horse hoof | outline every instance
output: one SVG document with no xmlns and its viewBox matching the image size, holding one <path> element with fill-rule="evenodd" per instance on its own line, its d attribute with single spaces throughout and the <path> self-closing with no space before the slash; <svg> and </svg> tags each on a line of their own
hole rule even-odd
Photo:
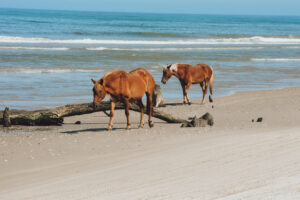
<svg viewBox="0 0 300 200">
<path fill-rule="evenodd" d="M 188 105 L 191 105 L 191 102 L 188 102 Z"/>
<path fill-rule="evenodd" d="M 149 122 L 149 126 L 150 128 L 154 127 L 154 123 L 153 122 Z"/>
<path fill-rule="evenodd" d="M 143 125 L 139 125 L 138 129 L 139 128 L 143 128 L 145 126 Z"/>
<path fill-rule="evenodd" d="M 131 126 L 127 126 L 126 129 L 126 130 L 130 130 L 131 128 Z"/>
<path fill-rule="evenodd" d="M 107 129 L 107 131 L 111 131 L 112 129 L 112 127 L 110 125 Z"/>
<path fill-rule="evenodd" d="M 209 102 L 212 103 L 213 101 L 212 97 L 209 95 Z"/>
</svg>

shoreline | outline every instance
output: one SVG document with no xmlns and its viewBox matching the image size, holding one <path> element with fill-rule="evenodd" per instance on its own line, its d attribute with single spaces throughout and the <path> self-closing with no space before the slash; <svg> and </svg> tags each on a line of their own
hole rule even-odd
<svg viewBox="0 0 300 200">
<path fill-rule="evenodd" d="M 267 93 L 274 92 L 279 92 L 282 90 L 291 90 L 295 89 L 296 90 L 300 90 L 300 86 L 295 86 L 297 87 L 288 87 L 273 89 L 259 90 L 261 89 L 255 90 L 246 90 L 233 92 L 233 94 L 223 96 L 213 97 L 214 101 L 213 103 L 209 103 L 208 98 L 208 93 L 206 97 L 206 102 L 204 105 L 200 105 L 201 98 L 191 98 L 191 102 L 195 105 L 199 105 L 201 108 L 201 110 L 208 108 L 215 104 L 215 100 L 219 99 L 230 98 L 234 98 L 237 94 L 237 96 L 250 93 L 253 94 L 257 92 L 260 93 L 269 92 Z M 32 126 L 15 125 L 11 127 L 7 128 L 6 128 L 1 125 L 0 128 L 0 135 L 3 134 L 24 134 L 20 132 L 23 131 L 26 133 L 30 132 L 34 132 L 39 133 L 39 131 L 44 132 L 55 131 L 60 129 L 64 124 L 66 125 L 70 125 L 69 120 L 68 120 L 66 124 L 64 120 L 64 122 L 62 126 Z M 165 99 L 164 97 L 164 103 L 170 104 L 179 105 L 183 106 L 182 101 L 182 99 Z M 78 115 L 67 117 L 64 118 L 69 119 L 79 119 L 76 121 L 80 121 L 80 116 L 89 115 L 93 115 L 93 113 L 90 114 Z M 164 107 L 159 107 L 161 111 L 167 110 L 166 112 L 169 113 L 174 114 L 176 117 L 176 112 L 172 112 L 172 108 L 170 113 L 168 109 L 164 109 Z M 145 114 L 145 125 L 147 128 L 147 120 L 149 115 Z M 101 117 L 107 117 L 107 123 L 109 119 L 110 118 L 105 115 L 101 115 Z M 139 119 L 137 115 L 135 116 L 136 120 L 140 120 Z M 123 115 L 122 110 L 118 110 L 121 114 L 122 115 Z M 196 117 L 201 117 L 199 113 Z M 157 119 L 160 122 L 164 122 L 164 121 Z M 125 124 L 125 116 L 123 120 Z M 134 111 L 129 111 L 135 113 L 137 113 Z M 208 109 L 207 111 L 211 110 L 213 109 Z M 192 115 L 187 117 L 193 117 Z M 52 109 L 50 108 L 45 108 L 48 109 Z M 98 112 L 93 112 L 96 113 L 100 113 Z M 205 111 L 203 111 L 204 115 Z M 32 110 L 27 110 L 30 111 Z"/>
<path fill-rule="evenodd" d="M 232 200 L 237 199 L 300 199 L 300 178 L 299 174 L 300 166 L 300 122 L 300 87 L 273 90 L 255 91 L 243 91 L 230 96 L 215 98 L 213 104 L 207 102 L 202 106 L 199 99 L 192 99 L 192 106 L 182 105 L 181 100 L 167 100 L 167 106 L 158 108 L 163 111 L 186 119 L 195 115 L 199 117 L 208 111 L 213 115 L 215 123 L 213 127 L 195 128 L 180 128 L 180 124 L 169 124 L 154 118 L 155 127 L 150 129 L 147 125 L 147 116 L 145 116 L 145 125 L 144 129 L 138 129 L 139 113 L 130 111 L 132 130 L 125 130 L 126 124 L 124 110 L 116 110 L 113 131 L 107 131 L 108 117 L 102 112 L 69 117 L 65 117 L 65 125 L 58 127 L 19 127 L 15 133 L 0 134 L 0 199 L 71 199 L 78 198 L 91 200 L 102 199 L 214 199 Z M 259 117 L 263 117 L 263 122 L 251 122 Z M 73 124 L 78 120 L 82 121 L 80 125 Z"/>
<path fill-rule="evenodd" d="M 237 90 L 228 92 L 228 94 L 222 95 L 217 95 L 213 94 L 213 98 L 221 98 L 235 95 L 239 93 L 247 92 L 264 91 L 273 91 L 292 88 L 300 88 L 300 86 L 287 87 L 283 86 L 284 87 L 280 87 L 268 89 L 255 89 Z M 20 108 L 13 108 L 11 109 L 19 110 L 32 111 L 36 110 L 40 110 L 56 108 L 56 107 L 68 105 L 68 103 L 66 104 L 62 104 L 52 107 L 46 106 L 38 107 L 30 109 Z M 167 98 L 163 96 L 163 99 L 168 101 L 181 101 L 183 97 L 182 96 L 181 92 L 181 88 L 178 88 L 178 90 L 180 90 L 179 98 Z M 26 102 L 30 102 L 30 100 L 8 99 L 14 101 Z M 75 104 L 86 103 L 88 102 L 82 101 L 77 101 L 79 102 L 74 102 L 71 104 Z M 194 99 L 198 101 L 201 97 L 193 98 L 190 97 L 191 95 L 188 96 L 192 99 Z M 208 100 L 209 90 L 206 96 L 206 100 Z M 3 106 L 3 108 L 2 111 L 6 107 L 12 108 L 8 106 Z M 200 90 L 200 87 L 199 89 L 199 94 L 203 95 L 202 94 Z M 106 96 L 104 100 L 103 98 L 103 101 L 108 100 Z M 77 96 L 86 96 L 82 94 Z M 0 100 L 9 100 L 7 99 L 1 99 L 0 97 Z M 190 90 L 188 94 L 192 93 L 191 92 Z M 194 87 L 193 90 L 195 89 Z M 196 91 L 191 91 L 194 92 Z M 91 97 L 92 99 L 92 94 Z"/>
</svg>

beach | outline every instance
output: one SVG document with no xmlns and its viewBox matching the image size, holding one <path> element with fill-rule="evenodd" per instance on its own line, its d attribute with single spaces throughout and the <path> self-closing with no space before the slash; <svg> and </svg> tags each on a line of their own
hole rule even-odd
<svg viewBox="0 0 300 200">
<path fill-rule="evenodd" d="M 154 118 L 155 127 L 150 129 L 147 125 L 142 129 L 138 129 L 139 117 L 139 112 L 130 111 L 130 116 L 132 120 L 132 130 L 125 130 L 126 124 L 124 110 L 116 110 L 113 131 L 106 131 L 109 118 L 102 112 L 64 118 L 65 122 L 62 126 L 38 127 L 28 127 L 18 126 L 7 129 L 1 128 L 0 141 L 0 199 L 10 200 L 85 199 L 91 200 L 96 199 L 128 199 L 132 200 L 161 199 L 216 199 L 220 200 L 251 199 L 300 199 L 300 87 L 274 90 L 246 91 L 238 92 L 233 95 L 215 98 L 213 103 L 200 104 L 200 99 L 192 98 L 192 105 L 183 105 L 181 100 L 166 99 L 166 106 L 158 109 L 185 119 L 195 115 L 199 117 L 208 112 L 212 114 L 215 122 L 212 127 L 180 128 L 180 124 L 170 124 Z M 259 117 L 263 118 L 262 122 L 255 122 Z M 79 120 L 82 124 L 73 124 Z"/>
</svg>

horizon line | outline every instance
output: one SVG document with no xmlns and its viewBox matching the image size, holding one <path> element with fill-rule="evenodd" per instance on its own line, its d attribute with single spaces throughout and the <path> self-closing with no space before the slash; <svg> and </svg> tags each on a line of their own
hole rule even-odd
<svg viewBox="0 0 300 200">
<path fill-rule="evenodd" d="M 275 16 L 295 17 L 299 17 L 300 15 L 296 15 L 290 14 L 292 15 L 282 14 L 249 14 L 251 13 L 241 14 L 217 13 L 194 13 L 174 12 L 150 12 L 130 11 L 110 11 L 90 10 L 79 10 L 75 9 L 75 10 L 58 9 L 54 9 L 36 8 L 22 8 L 4 7 L 0 7 L 0 9 L 4 9 L 27 10 L 32 10 L 51 11 L 57 11 L 76 12 L 90 12 L 109 13 L 126 13 L 145 14 L 168 14 L 181 15 L 179 14 L 188 15 L 218 15 L 223 16 L 221 15 L 236 16 L 272 16 L 277 17 Z"/>
</svg>

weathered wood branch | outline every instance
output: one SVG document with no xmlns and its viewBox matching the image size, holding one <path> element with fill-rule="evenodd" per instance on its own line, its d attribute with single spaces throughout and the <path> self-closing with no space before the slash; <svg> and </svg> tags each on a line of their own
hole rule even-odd
<svg viewBox="0 0 300 200">
<path fill-rule="evenodd" d="M 10 127 L 11 125 L 11 123 L 9 115 L 9 109 L 10 108 L 6 107 L 3 113 L 3 126 L 6 127 Z"/>
<path fill-rule="evenodd" d="M 94 110 L 92 103 L 72 104 L 44 110 L 29 111 L 23 110 L 15 110 L 13 109 L 9 111 L 9 117 L 12 125 L 32 125 L 30 126 L 39 125 L 61 125 L 63 122 L 63 117 L 70 116 L 86 114 L 94 112 L 110 110 L 110 103 L 107 101 L 101 102 Z M 153 108 L 153 112 L 152 116 L 160 119 L 165 121 L 169 123 L 183 123 L 187 121 L 177 117 L 163 112 L 158 110 L 157 108 Z M 139 106 L 134 103 L 130 103 L 130 109 L 135 111 L 140 112 Z M 117 103 L 115 109 L 124 109 L 123 103 Z M 3 111 L 0 111 L 0 123 L 3 124 Z"/>
</svg>

